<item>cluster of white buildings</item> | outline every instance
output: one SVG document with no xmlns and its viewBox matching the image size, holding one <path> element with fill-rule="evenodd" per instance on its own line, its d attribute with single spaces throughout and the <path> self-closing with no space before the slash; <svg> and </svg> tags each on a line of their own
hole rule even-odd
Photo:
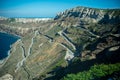
<svg viewBox="0 0 120 80">
<path fill-rule="evenodd" d="M 51 18 L 15 18 L 15 21 L 18 22 L 28 23 L 31 22 L 38 22 L 51 20 Z"/>
<path fill-rule="evenodd" d="M 0 15 L 0 20 L 6 20 L 8 18 L 1 16 Z"/>
<path fill-rule="evenodd" d="M 45 21 L 52 20 L 52 18 L 14 18 L 16 22 L 21 22 L 25 23 L 38 22 Z M 11 18 L 8 18 L 0 16 L 0 20 L 6 20 Z"/>
</svg>

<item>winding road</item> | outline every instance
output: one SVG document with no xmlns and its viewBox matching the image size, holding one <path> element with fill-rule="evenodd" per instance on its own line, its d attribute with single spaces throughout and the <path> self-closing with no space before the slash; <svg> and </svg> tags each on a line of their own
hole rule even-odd
<svg viewBox="0 0 120 80">
<path fill-rule="evenodd" d="M 68 48 L 64 45 L 60 43 L 58 43 L 68 51 L 66 51 L 65 60 L 71 61 L 70 60 L 74 58 L 74 53 Z"/>
<path fill-rule="evenodd" d="M 76 50 L 76 46 L 72 43 L 72 39 L 71 41 L 67 36 L 66 33 L 62 32 L 64 31 L 59 31 L 58 34 L 64 38 L 73 48 L 75 50 Z"/>
<path fill-rule="evenodd" d="M 66 48 L 67 52 L 66 50 L 65 60 L 69 61 L 73 59 L 74 58 L 74 54 L 76 53 L 72 52 L 68 47 L 67 48 L 64 44 L 58 43 L 65 48 Z M 76 49 L 76 47 L 72 42 L 67 36 L 66 33 L 62 32 L 64 31 L 59 31 L 58 34 L 64 38 L 73 48 L 75 51 Z"/>
<path fill-rule="evenodd" d="M 75 27 L 77 28 L 87 32 L 93 36 L 96 36 L 94 37 L 99 38 L 100 36 L 95 34 L 88 30 L 84 28 L 80 27 Z"/>
<path fill-rule="evenodd" d="M 20 46 L 22 50 L 22 55 L 23 59 L 17 63 L 16 67 L 17 67 L 15 71 L 16 73 L 18 69 L 22 66 L 23 66 L 23 65 L 25 61 L 29 56 L 31 53 L 31 49 L 33 45 L 34 41 L 34 39 L 36 36 L 38 31 L 35 31 L 34 35 L 31 40 L 31 43 L 28 49 L 28 53 L 26 57 L 24 45 L 21 39 L 20 42 L 21 46 Z"/>
<path fill-rule="evenodd" d="M 15 71 L 16 73 L 17 71 L 23 64 L 26 59 L 25 51 L 23 42 L 21 41 L 23 40 L 20 40 L 20 44 L 21 44 L 20 48 L 22 49 L 22 55 L 23 59 L 17 63 L 16 67 L 17 67 Z"/>
<path fill-rule="evenodd" d="M 34 41 L 34 39 L 36 36 L 38 32 L 39 31 L 35 31 L 34 35 L 31 40 L 31 43 L 28 49 L 28 53 L 27 58 L 31 53 L 31 49 L 33 45 Z"/>
</svg>

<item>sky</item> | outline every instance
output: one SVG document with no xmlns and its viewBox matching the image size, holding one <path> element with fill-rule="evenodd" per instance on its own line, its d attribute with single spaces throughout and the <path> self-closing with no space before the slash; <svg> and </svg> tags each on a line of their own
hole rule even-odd
<svg viewBox="0 0 120 80">
<path fill-rule="evenodd" d="M 97 8 L 119 8 L 120 10 L 120 0 L 0 0 L 0 16 L 11 17 L 55 17 L 55 15 L 59 12 L 61 12 L 67 9 L 73 8 L 79 6 L 83 6 Z"/>
</svg>

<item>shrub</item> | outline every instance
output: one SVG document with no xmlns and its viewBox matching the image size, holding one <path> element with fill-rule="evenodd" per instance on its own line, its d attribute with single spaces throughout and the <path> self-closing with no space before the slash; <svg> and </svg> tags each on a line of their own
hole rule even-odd
<svg viewBox="0 0 120 80">
<path fill-rule="evenodd" d="M 118 71 L 120 71 L 120 63 L 115 63 L 117 64 L 110 64 L 106 65 L 106 64 L 95 65 L 91 67 L 88 71 L 80 72 L 76 74 L 69 74 L 62 79 L 64 80 L 89 80 L 100 79 L 102 77 L 106 77 L 104 76 L 110 75 L 115 72 Z"/>
</svg>

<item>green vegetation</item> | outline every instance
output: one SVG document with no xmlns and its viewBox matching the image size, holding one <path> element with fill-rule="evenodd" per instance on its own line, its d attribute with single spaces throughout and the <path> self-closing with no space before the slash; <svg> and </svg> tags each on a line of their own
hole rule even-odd
<svg viewBox="0 0 120 80">
<path fill-rule="evenodd" d="M 113 63 L 120 62 L 120 58 L 119 54 L 120 50 L 119 46 L 120 40 L 120 24 L 119 13 L 120 15 L 120 10 L 102 10 L 94 8 L 84 8 L 83 6 L 82 10 L 80 7 L 69 10 L 67 10 L 59 16 L 59 15 L 56 16 L 60 18 L 58 19 L 47 21 L 40 21 L 34 22 L 35 19 L 31 19 L 34 21 L 32 22 L 26 22 L 28 21 L 24 22 L 26 20 L 26 17 L 23 22 L 14 21 L 18 19 L 13 18 L 9 18 L 4 20 L 0 20 L 0 31 L 2 32 L 6 32 L 12 34 L 16 34 L 21 36 L 22 43 L 20 42 L 16 43 L 11 49 L 11 53 L 10 57 L 1 68 L 0 71 L 0 76 L 2 76 L 7 73 L 11 74 L 14 78 L 16 80 L 20 79 L 23 80 L 61 80 L 59 79 L 66 80 L 107 80 L 109 79 L 104 79 L 102 78 L 107 78 L 117 72 L 120 71 L 120 63 L 114 64 L 106 64 L 109 63 Z M 68 49 L 69 49 L 74 52 L 74 56 L 75 56 L 72 60 L 68 61 L 67 62 L 64 58 L 66 55 L 66 48 L 60 45 L 61 44 L 65 45 Z M 27 56 L 21 67 L 22 60 L 24 60 L 22 47 L 24 47 L 25 55 Z M 64 37 L 58 34 L 59 30 L 65 32 L 63 33 Z M 113 50 L 114 51 L 110 51 L 110 49 L 115 47 L 119 47 L 118 48 Z M 35 31 L 38 31 L 38 35 L 37 33 L 35 37 Z M 70 43 L 74 45 L 76 49 L 74 49 L 72 45 Z M 30 55 L 28 55 L 29 50 L 30 48 Z M 14 71 L 18 68 L 19 68 L 17 72 Z M 86 13 L 90 11 L 90 14 Z M 66 35 L 68 37 L 65 39 Z M 98 23 L 95 22 L 98 21 Z M 100 17 L 103 16 L 105 17 Z M 69 54 L 68 57 L 69 59 Z M 117 79 L 112 79 L 115 80 Z"/>
<path fill-rule="evenodd" d="M 78 44 L 78 45 L 83 44 L 85 42 L 88 41 L 88 39 L 86 39 L 87 37 L 86 37 L 87 35 L 85 35 L 84 33 L 86 32 L 80 29 L 78 29 L 74 27 L 71 27 L 67 29 L 67 33 L 69 37 L 72 38 L 73 41 L 75 44 Z M 83 42 L 83 41 L 85 41 Z M 83 35 L 84 34 L 84 35 Z"/>
<path fill-rule="evenodd" d="M 65 50 L 62 51 L 60 51 L 61 55 L 59 59 L 55 61 L 50 65 L 49 64 L 49 68 L 45 69 L 47 70 L 45 71 L 39 76 L 33 79 L 34 80 L 42 80 L 48 76 L 50 77 L 54 75 L 52 75 L 47 73 L 47 72 L 51 72 L 52 69 L 54 71 L 55 70 L 60 68 L 60 69 L 62 72 L 61 68 L 62 69 L 62 67 L 66 67 L 68 65 L 64 59 L 65 54 Z M 58 67 L 59 67 L 59 68 L 58 68 Z"/>
<path fill-rule="evenodd" d="M 59 65 L 60 66 L 65 67 L 67 64 L 64 59 L 65 54 L 65 50 L 64 50 L 60 52 L 61 54 L 61 58 L 54 62 L 50 67 L 51 69 L 50 70 L 56 69 Z"/>
<path fill-rule="evenodd" d="M 88 71 L 80 72 L 76 74 L 69 74 L 65 77 L 61 80 L 92 80 L 96 79 L 94 80 L 99 79 L 102 77 L 106 77 L 104 76 L 110 75 L 115 72 L 118 71 L 120 71 L 120 63 L 115 63 L 117 64 L 110 64 L 106 65 L 106 64 L 95 65 L 91 67 Z"/>
<path fill-rule="evenodd" d="M 48 33 L 44 33 L 47 35 L 53 38 L 57 36 L 58 36 L 57 33 L 58 32 L 62 30 L 62 28 L 63 27 L 57 26 L 52 28 L 48 31 L 46 32 Z"/>
<path fill-rule="evenodd" d="M 118 30 L 119 26 L 120 25 L 115 24 L 117 25 L 107 24 L 90 24 L 88 27 L 89 31 L 90 31 L 95 34 L 101 36 L 109 35 L 110 33 L 114 33 Z"/>
</svg>

